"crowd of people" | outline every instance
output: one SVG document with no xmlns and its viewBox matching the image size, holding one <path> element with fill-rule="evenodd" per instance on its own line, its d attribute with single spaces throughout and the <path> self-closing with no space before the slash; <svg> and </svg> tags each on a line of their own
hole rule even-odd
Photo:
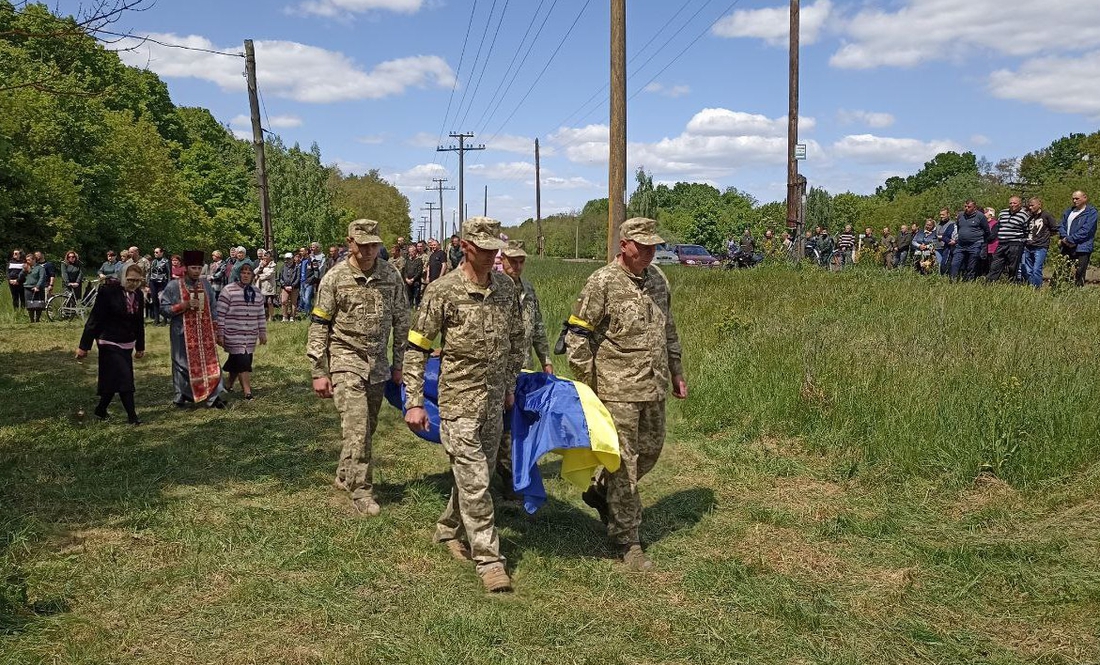
<svg viewBox="0 0 1100 665">
<path fill-rule="evenodd" d="M 937 274 L 964 281 L 982 278 L 992 282 L 1006 280 L 1038 287 L 1043 284 L 1043 269 L 1052 247 L 1073 263 L 1075 284 L 1083 286 L 1093 250 L 1098 214 L 1085 192 L 1077 191 L 1072 194 L 1072 202 L 1058 220 L 1045 208 L 1042 199 L 1012 196 L 1000 212 L 990 207 L 981 208 L 974 200 L 968 200 L 955 216 L 949 208 L 941 209 L 936 218 L 928 217 L 923 224 L 901 225 L 896 235 L 888 225 L 877 236 L 874 228 L 868 227 L 858 234 L 849 223 L 833 237 L 822 225 L 805 233 L 801 258 L 837 270 L 852 262 L 870 262 L 890 269 L 911 268 L 923 274 Z M 792 236 L 785 231 L 779 239 L 768 229 L 762 245 L 763 255 L 789 256 L 797 252 Z M 741 238 L 728 240 L 729 253 L 753 254 L 757 245 L 747 230 Z"/>
</svg>

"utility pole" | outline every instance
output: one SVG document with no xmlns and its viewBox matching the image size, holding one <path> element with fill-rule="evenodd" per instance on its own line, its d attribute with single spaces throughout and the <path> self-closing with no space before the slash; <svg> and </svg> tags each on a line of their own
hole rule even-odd
<svg viewBox="0 0 1100 665">
<path fill-rule="evenodd" d="M 798 172 L 798 165 L 796 155 L 796 148 L 798 141 L 799 87 L 800 17 L 800 0 L 790 0 L 789 86 L 787 178 L 787 230 L 795 234 L 794 240 L 798 259 L 804 252 L 804 240 L 802 202 L 805 186 L 805 180 Z"/>
<path fill-rule="evenodd" d="M 459 229 L 457 223 L 457 210 L 452 210 L 452 234 L 459 234 Z"/>
<path fill-rule="evenodd" d="M 445 178 L 438 178 L 431 180 L 437 185 L 433 187 L 427 187 L 426 190 L 438 190 L 439 196 L 440 226 L 440 240 L 442 243 L 445 236 L 443 198 L 443 191 L 448 190 L 453 191 L 455 187 L 444 187 L 443 183 L 449 181 Z"/>
<path fill-rule="evenodd" d="M 488 196 L 487 189 L 487 183 L 484 187 L 484 197 L 483 212 L 483 216 L 488 217 L 487 204 Z"/>
<path fill-rule="evenodd" d="M 465 219 L 468 212 L 464 202 L 464 155 L 466 151 L 477 150 L 484 150 L 485 146 L 483 144 L 475 146 L 465 144 L 465 140 L 474 137 L 474 133 L 458 133 L 450 132 L 449 137 L 458 139 L 459 143 L 458 146 L 451 145 L 447 147 L 439 146 L 436 151 L 440 152 L 447 151 L 458 152 L 459 158 L 459 184 L 458 188 L 459 204 L 459 227 Z"/>
<path fill-rule="evenodd" d="M 534 142 L 535 169 L 536 181 L 536 217 L 537 239 L 537 253 L 540 258 L 544 256 L 544 242 L 542 230 L 541 205 L 541 185 L 540 170 L 539 141 L 537 137 Z"/>
<path fill-rule="evenodd" d="M 263 129 L 260 120 L 255 54 L 253 40 L 244 40 L 247 89 L 249 99 L 251 120 L 260 203 L 261 220 L 265 249 L 270 252 L 274 249 L 270 210 L 269 196 L 264 149 Z"/>
<path fill-rule="evenodd" d="M 609 174 L 609 208 L 607 252 L 608 263 L 615 258 L 619 242 L 618 233 L 619 226 L 625 219 L 626 163 L 627 159 L 626 118 L 626 0 L 611 0 L 610 25 L 610 109 Z"/>
<path fill-rule="evenodd" d="M 436 209 L 434 202 L 428 202 L 424 205 L 428 206 L 425 208 L 421 208 L 421 210 L 427 210 L 428 212 L 427 222 L 430 236 L 430 232 L 432 221 L 434 218 L 434 213 Z M 442 233 L 443 229 L 441 224 L 440 229 L 441 232 L 440 241 L 442 245 Z"/>
</svg>

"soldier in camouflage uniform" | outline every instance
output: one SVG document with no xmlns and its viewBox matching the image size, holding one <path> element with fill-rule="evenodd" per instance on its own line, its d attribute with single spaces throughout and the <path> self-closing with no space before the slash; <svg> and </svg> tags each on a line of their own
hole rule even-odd
<svg viewBox="0 0 1100 665">
<path fill-rule="evenodd" d="M 363 219 L 352 222 L 348 228 L 348 257 L 330 269 L 320 283 L 308 333 L 307 354 L 312 364 L 313 388 L 318 397 L 333 398 L 341 418 L 342 448 L 334 485 L 350 492 L 354 507 L 362 515 L 377 516 L 381 510 L 373 495 L 371 464 L 371 447 L 386 380 L 402 383 L 402 367 L 409 325 L 409 316 L 404 282 L 392 264 L 377 258 L 383 242 L 378 235 L 378 222 Z M 391 367 L 386 355 L 391 329 L 393 334 Z"/>
<path fill-rule="evenodd" d="M 527 255 L 524 249 L 523 241 L 514 240 L 508 242 L 508 246 L 501 251 L 503 272 L 511 278 L 519 290 L 520 307 L 522 312 L 524 333 L 523 345 L 525 369 L 553 374 L 554 369 L 549 357 L 550 349 L 545 325 L 536 293 L 533 286 L 529 281 L 522 278 Z M 506 414 L 497 460 L 496 470 L 503 483 L 504 489 L 504 497 L 509 500 L 516 500 L 520 497 L 514 492 L 512 470 L 510 420 Z M 531 363 L 530 352 L 533 345 L 538 365 Z"/>
<path fill-rule="evenodd" d="M 497 251 L 507 246 L 499 239 L 500 223 L 483 216 L 463 221 L 461 245 L 466 259 L 458 268 L 429 285 L 408 335 L 409 345 L 405 355 L 406 422 L 413 431 L 423 431 L 429 425 L 424 405 L 424 370 L 434 342 L 439 337 L 442 348 L 438 396 L 442 445 L 449 456 L 454 482 L 449 501 L 437 524 L 435 539 L 444 544 L 456 559 L 474 561 L 485 588 L 491 592 L 512 590 L 500 549 L 489 482 L 501 436 L 503 410 L 514 402 L 514 386 L 525 348 L 518 292 L 511 278 L 491 271 Z"/>
<path fill-rule="evenodd" d="M 620 252 L 616 259 L 591 275 L 574 305 L 568 321 L 566 340 L 569 363 L 575 377 L 590 386 L 607 408 L 614 421 L 619 439 L 622 466 L 614 474 L 602 469 L 581 498 L 598 511 L 613 542 L 620 547 L 623 561 L 631 569 L 645 571 L 654 566 L 642 548 L 639 535 L 642 510 L 637 485 L 641 478 L 653 468 L 661 453 L 665 436 L 665 397 L 671 380 L 673 396 L 682 399 L 687 397 L 687 386 L 683 374 L 680 343 L 672 316 L 669 283 L 660 269 L 651 264 L 661 237 L 657 235 L 655 220 L 633 217 L 620 226 Z"/>
</svg>

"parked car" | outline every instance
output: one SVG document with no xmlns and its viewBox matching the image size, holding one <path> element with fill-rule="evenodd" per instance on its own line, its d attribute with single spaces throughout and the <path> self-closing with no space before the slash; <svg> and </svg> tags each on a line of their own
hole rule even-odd
<svg viewBox="0 0 1100 665">
<path fill-rule="evenodd" d="M 680 265 L 710 267 L 716 267 L 720 265 L 720 261 L 709 253 L 703 246 L 691 244 L 679 244 L 673 246 L 673 251 L 676 255 Z"/>
<path fill-rule="evenodd" d="M 680 260 L 676 253 L 672 251 L 671 246 L 666 243 L 658 244 L 653 263 L 659 265 L 672 265 L 679 264 Z"/>
</svg>

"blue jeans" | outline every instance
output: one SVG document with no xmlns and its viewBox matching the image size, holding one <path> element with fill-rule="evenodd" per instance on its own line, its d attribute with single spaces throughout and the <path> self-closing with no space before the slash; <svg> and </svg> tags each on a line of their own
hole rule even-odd
<svg viewBox="0 0 1100 665">
<path fill-rule="evenodd" d="M 949 275 L 951 260 L 953 253 L 953 248 L 949 247 L 946 247 L 942 249 L 935 250 L 936 260 L 939 270 L 939 275 Z"/>
<path fill-rule="evenodd" d="M 300 287 L 298 311 L 308 317 L 311 310 L 313 297 L 314 285 L 306 284 Z"/>
<path fill-rule="evenodd" d="M 954 249 L 950 265 L 950 277 L 953 281 L 958 278 L 961 271 L 963 281 L 969 281 L 975 278 L 979 263 L 985 252 L 985 245 L 983 241 L 967 244 L 959 244 Z"/>
<path fill-rule="evenodd" d="M 1037 248 L 1025 247 L 1023 253 L 1021 264 L 1022 277 L 1033 286 L 1037 288 L 1041 287 L 1043 280 L 1043 268 L 1048 251 L 1048 248 L 1042 247 Z"/>
</svg>

